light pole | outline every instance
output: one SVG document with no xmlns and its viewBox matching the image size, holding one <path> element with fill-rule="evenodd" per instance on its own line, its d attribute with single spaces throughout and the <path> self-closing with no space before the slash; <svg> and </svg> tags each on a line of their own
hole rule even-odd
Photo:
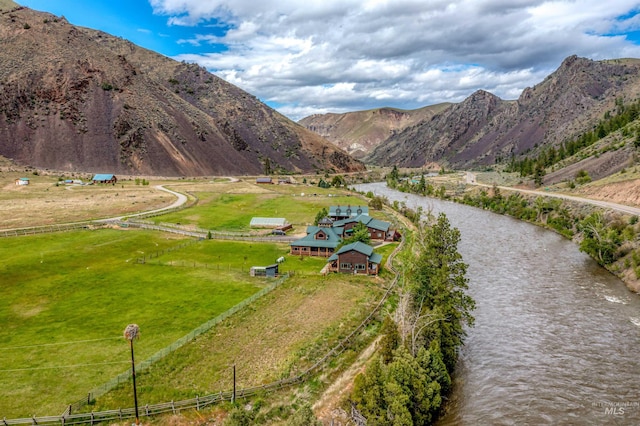
<svg viewBox="0 0 640 426">
<path fill-rule="evenodd" d="M 135 424 L 139 425 L 138 403 L 137 398 L 135 369 L 134 354 L 133 340 L 139 338 L 139 326 L 136 324 L 129 324 L 124 331 L 124 337 L 130 342 L 131 358 L 132 368 L 133 388 L 134 394 L 135 416 Z"/>
</svg>

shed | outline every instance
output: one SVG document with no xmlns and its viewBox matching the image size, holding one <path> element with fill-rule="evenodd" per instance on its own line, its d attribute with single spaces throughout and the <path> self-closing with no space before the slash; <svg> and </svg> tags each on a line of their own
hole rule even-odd
<svg viewBox="0 0 640 426">
<path fill-rule="evenodd" d="M 259 177 L 257 178 L 256 179 L 256 183 L 259 184 L 272 184 L 273 182 L 271 177 Z"/>
<path fill-rule="evenodd" d="M 250 268 L 250 276 L 256 277 L 257 276 L 276 277 L 279 273 L 279 266 L 278 263 L 266 266 L 254 266 Z"/>
<path fill-rule="evenodd" d="M 29 185 L 30 181 L 29 178 L 18 178 L 20 179 L 16 179 L 15 182 L 16 185 Z"/>
</svg>

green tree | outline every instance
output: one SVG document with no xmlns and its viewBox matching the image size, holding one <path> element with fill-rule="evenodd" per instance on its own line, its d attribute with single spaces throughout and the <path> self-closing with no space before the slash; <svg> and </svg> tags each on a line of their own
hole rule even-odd
<svg viewBox="0 0 640 426">
<path fill-rule="evenodd" d="M 337 175 L 332 179 L 331 186 L 338 188 L 344 186 L 346 186 L 346 182 L 343 176 Z"/>
<path fill-rule="evenodd" d="M 371 240 L 370 233 L 368 228 L 363 222 L 359 222 L 352 228 L 352 232 L 350 237 L 344 239 L 340 246 L 347 245 L 356 242 L 361 242 L 366 244 L 370 244 Z"/>
<path fill-rule="evenodd" d="M 264 163 L 264 171 L 265 175 L 270 175 L 272 172 L 272 170 L 270 158 L 266 157 L 265 156 Z"/>
<path fill-rule="evenodd" d="M 381 425 L 385 424 L 386 414 L 386 405 L 384 395 L 384 385 L 385 379 L 383 369 L 383 365 L 380 359 L 376 357 L 369 364 L 365 372 L 360 374 L 355 378 L 353 391 L 351 396 L 353 401 L 356 405 L 369 424 L 377 424 Z"/>
<path fill-rule="evenodd" d="M 608 227 L 602 214 L 598 212 L 594 212 L 579 223 L 578 228 L 583 234 L 583 239 L 580 245 L 580 250 L 588 254 L 592 257 L 601 265 L 607 265 L 613 263 L 617 258 L 617 253 L 622 241 L 620 234 L 615 228 Z"/>
<path fill-rule="evenodd" d="M 401 340 L 396 323 L 388 315 L 384 318 L 381 330 L 382 336 L 378 345 L 378 349 L 383 363 L 386 364 L 390 363 L 393 359 L 393 354 L 401 342 Z"/>
<path fill-rule="evenodd" d="M 383 197 L 379 196 L 373 196 L 371 200 L 369 201 L 368 206 L 376 210 L 382 210 L 383 208 L 384 201 L 385 201 Z"/>
<path fill-rule="evenodd" d="M 421 251 L 413 266 L 412 276 L 416 289 L 414 294 L 415 302 L 421 309 L 431 311 L 435 317 L 445 319 L 434 326 L 426 329 L 426 341 L 439 340 L 445 363 L 449 371 L 453 371 L 457 357 L 457 349 L 463 342 L 465 336 L 464 325 L 473 326 L 473 319 L 471 312 L 475 307 L 475 303 L 472 298 L 465 293 L 468 287 L 468 280 L 466 276 L 467 265 L 463 261 L 457 247 L 460 240 L 460 232 L 456 227 L 452 229 L 446 216 L 442 212 L 430 227 L 426 228 L 422 241 Z"/>
<path fill-rule="evenodd" d="M 316 215 L 314 221 L 314 225 L 317 226 L 320 220 L 321 220 L 329 215 L 329 214 L 326 208 L 322 208 Z"/>
</svg>

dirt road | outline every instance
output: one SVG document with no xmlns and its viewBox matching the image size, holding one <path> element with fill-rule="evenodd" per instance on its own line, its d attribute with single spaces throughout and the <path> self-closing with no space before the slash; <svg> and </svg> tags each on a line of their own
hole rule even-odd
<svg viewBox="0 0 640 426">
<path fill-rule="evenodd" d="M 497 186 L 500 190 L 509 191 L 515 191 L 528 194 L 535 195 L 558 198 L 562 199 L 590 204 L 624 213 L 636 215 L 640 215 L 640 208 L 628 206 L 616 203 L 601 200 L 597 200 L 581 197 L 544 191 L 520 189 L 511 187 L 501 186 Z M 493 185 L 474 183 L 474 185 L 491 188 Z"/>
</svg>

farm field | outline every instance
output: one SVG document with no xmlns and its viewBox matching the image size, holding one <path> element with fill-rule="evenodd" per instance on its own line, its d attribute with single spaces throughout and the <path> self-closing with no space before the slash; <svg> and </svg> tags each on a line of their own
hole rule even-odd
<svg viewBox="0 0 640 426">
<path fill-rule="evenodd" d="M 0 310 L 0 401 L 0 417 L 12 417 L 59 414 L 70 403 L 82 398 L 88 391 L 127 369 L 130 361 L 127 343 L 121 334 L 128 323 L 138 323 L 142 337 L 136 345 L 137 359 L 142 361 L 195 328 L 250 296 L 265 285 L 266 279 L 253 278 L 241 270 L 244 262 L 263 264 L 273 262 L 272 255 L 284 253 L 285 247 L 268 244 L 254 245 L 252 250 L 246 244 L 207 240 L 189 245 L 172 253 L 195 251 L 202 256 L 224 253 L 225 268 L 221 270 L 199 266 L 185 267 L 136 263 L 136 259 L 143 253 L 157 252 L 181 245 L 189 241 L 174 235 L 148 231 L 104 229 L 23 237 L 3 238 L 0 246 L 2 287 L 0 303 L 9 308 Z"/>
</svg>

